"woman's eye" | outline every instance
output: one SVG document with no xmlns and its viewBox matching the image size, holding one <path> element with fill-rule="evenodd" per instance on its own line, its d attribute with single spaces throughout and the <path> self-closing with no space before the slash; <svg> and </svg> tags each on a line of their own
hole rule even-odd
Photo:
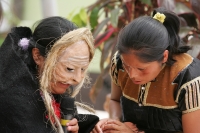
<svg viewBox="0 0 200 133">
<path fill-rule="evenodd" d="M 71 72 L 75 70 L 74 69 L 68 68 L 66 69 Z"/>
<path fill-rule="evenodd" d="M 146 69 L 139 68 L 137 69 L 141 71 L 145 70 Z"/>
<path fill-rule="evenodd" d="M 81 71 L 85 72 L 83 71 L 87 70 L 85 68 L 81 68 Z"/>
</svg>

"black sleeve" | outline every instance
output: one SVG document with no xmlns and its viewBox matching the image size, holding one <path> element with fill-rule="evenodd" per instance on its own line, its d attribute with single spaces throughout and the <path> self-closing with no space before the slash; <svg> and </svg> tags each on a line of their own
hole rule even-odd
<svg viewBox="0 0 200 133">
<path fill-rule="evenodd" d="M 95 115 L 89 114 L 78 114 L 74 117 L 78 120 L 79 129 L 79 133 L 90 133 L 99 120 L 99 117 Z"/>
<path fill-rule="evenodd" d="M 179 107 L 183 114 L 195 111 L 200 109 L 200 72 L 199 70 L 200 62 L 198 59 L 194 58 L 193 62 L 184 70 L 182 71 L 176 79 L 175 82 L 176 83 L 178 84 L 178 88 L 175 93 L 176 101 L 177 102 Z"/>
</svg>

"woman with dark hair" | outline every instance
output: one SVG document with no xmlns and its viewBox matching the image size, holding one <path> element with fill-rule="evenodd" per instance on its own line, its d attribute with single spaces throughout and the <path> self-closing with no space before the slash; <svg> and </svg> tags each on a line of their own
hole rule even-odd
<svg viewBox="0 0 200 133">
<path fill-rule="evenodd" d="M 94 55 L 93 37 L 91 31 L 87 28 L 78 28 L 71 22 L 64 18 L 55 16 L 43 19 L 36 26 L 33 33 L 29 27 L 18 27 L 12 28 L 11 32 L 8 34 L 0 49 L 0 109 L 0 132 L 5 133 L 48 133 L 53 132 L 62 133 L 66 130 L 72 133 L 86 133 L 90 131 L 98 120 L 98 116 L 86 114 L 85 115 L 77 114 L 76 106 L 72 106 L 74 104 L 83 106 L 87 108 L 88 107 L 72 100 L 77 95 L 84 83 L 88 83 L 87 69 Z M 61 109 L 68 110 L 62 103 L 66 103 L 70 104 L 70 115 L 73 115 L 73 119 L 68 121 L 63 118 L 62 115 L 69 115 Z M 67 99 L 72 102 L 63 101 Z"/>
<path fill-rule="evenodd" d="M 154 10 L 152 17 L 148 16 L 143 16 L 134 20 L 122 29 L 118 38 L 117 48 L 118 50 L 112 59 L 111 72 L 112 84 L 110 104 L 110 119 L 104 119 L 99 122 L 93 130 L 93 133 L 99 132 L 110 133 L 120 132 L 131 133 L 145 132 L 146 133 L 200 133 L 200 127 L 199 125 L 200 121 L 200 70 L 199 72 L 200 62 L 198 59 L 192 57 L 186 53 L 191 48 L 188 46 L 184 46 L 178 34 L 179 32 L 180 23 L 178 15 L 161 7 Z"/>
</svg>

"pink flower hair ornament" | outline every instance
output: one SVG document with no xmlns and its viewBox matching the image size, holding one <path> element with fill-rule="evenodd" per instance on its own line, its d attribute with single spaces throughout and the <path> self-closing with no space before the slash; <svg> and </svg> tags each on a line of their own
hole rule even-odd
<svg viewBox="0 0 200 133">
<path fill-rule="evenodd" d="M 27 50 L 29 45 L 29 39 L 25 38 L 24 38 L 20 39 L 20 40 L 18 44 L 18 46 L 20 46 L 23 50 Z"/>
</svg>

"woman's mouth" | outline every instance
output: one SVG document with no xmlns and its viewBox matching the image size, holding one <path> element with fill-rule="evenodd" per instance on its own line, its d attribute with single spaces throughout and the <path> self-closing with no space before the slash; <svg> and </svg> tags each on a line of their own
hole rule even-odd
<svg viewBox="0 0 200 133">
<path fill-rule="evenodd" d="M 131 81 L 135 84 L 141 84 L 142 82 L 143 81 L 133 80 Z"/>
<path fill-rule="evenodd" d="M 63 88 L 67 88 L 66 89 L 71 85 L 65 82 L 58 82 L 58 85 Z"/>
</svg>

